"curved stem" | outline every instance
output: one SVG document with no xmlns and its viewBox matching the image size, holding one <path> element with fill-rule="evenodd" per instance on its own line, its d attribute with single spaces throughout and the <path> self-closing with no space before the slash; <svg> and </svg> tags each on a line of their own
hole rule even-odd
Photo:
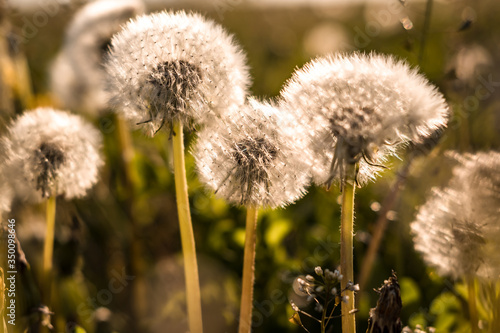
<svg viewBox="0 0 500 333">
<path fill-rule="evenodd" d="M 200 333 L 203 331 L 201 306 L 201 299 L 199 279 L 194 236 L 191 219 L 190 211 L 185 166 L 184 151 L 183 128 L 181 121 L 175 121 L 173 125 L 174 172 L 178 215 L 179 220 L 182 248 L 184 259 L 184 268 L 186 288 L 188 317 L 189 317 L 189 328 L 191 333 Z"/>
<path fill-rule="evenodd" d="M 256 236 L 256 230 L 258 214 L 258 208 L 253 206 L 247 207 L 246 226 L 246 231 L 244 251 L 244 256 L 242 290 L 239 325 L 239 333 L 246 333 L 251 332 L 252 302 L 253 300 L 253 288 L 254 282 L 255 260 Z"/>
<path fill-rule="evenodd" d="M 468 292 L 469 317 L 471 326 L 471 332 L 474 333 L 479 333 L 478 320 L 478 315 L 476 302 L 475 281 L 473 277 L 468 277 L 466 280 Z"/>
<path fill-rule="evenodd" d="M 46 204 L 46 232 L 44 246 L 43 256 L 42 289 L 43 301 L 50 309 L 51 285 L 52 280 L 53 258 L 53 249 L 54 241 L 55 225 L 56 203 L 56 196 L 52 195 L 47 199 Z"/>
<path fill-rule="evenodd" d="M 354 211 L 355 180 L 356 176 L 356 164 L 346 165 L 345 176 L 343 180 L 342 206 L 341 213 L 341 245 L 340 264 L 342 277 L 341 284 L 341 289 L 348 298 L 347 302 L 342 303 L 342 333 L 355 333 L 355 316 L 353 311 L 355 307 L 354 292 L 346 289 L 349 282 L 354 282 L 353 263 L 353 233 Z"/>
<path fill-rule="evenodd" d="M 121 168 L 124 173 L 123 181 L 126 193 L 126 208 L 130 221 L 131 230 L 130 235 L 130 252 L 131 270 L 132 274 L 135 278 L 132 284 L 132 297 L 134 316 L 133 324 L 140 328 L 141 320 L 147 313 L 146 286 L 144 276 L 145 267 L 142 253 L 141 232 L 141 226 L 138 222 L 138 217 L 136 213 L 136 202 L 135 198 L 138 187 L 138 178 L 133 165 L 135 152 L 132 144 L 132 140 L 128 124 L 122 116 L 115 114 L 116 126 L 116 136 L 119 147 Z"/>
</svg>

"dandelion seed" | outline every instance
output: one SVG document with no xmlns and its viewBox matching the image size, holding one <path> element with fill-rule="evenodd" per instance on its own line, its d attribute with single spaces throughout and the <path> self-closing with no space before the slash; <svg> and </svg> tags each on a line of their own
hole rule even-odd
<svg viewBox="0 0 500 333">
<path fill-rule="evenodd" d="M 308 172 L 309 168 L 308 160 L 304 153 L 305 142 L 297 138 L 296 134 L 301 131 L 301 126 L 291 127 L 286 125 L 287 120 L 283 114 L 271 104 L 261 103 L 255 100 L 251 99 L 248 104 L 234 111 L 229 121 L 225 124 L 218 125 L 214 128 L 208 128 L 199 133 L 199 139 L 194 151 L 199 176 L 201 181 L 218 194 L 230 201 L 242 205 L 263 205 L 273 207 L 284 206 L 302 197 L 309 180 Z"/>
<path fill-rule="evenodd" d="M 112 97 L 111 102 L 118 111 L 135 124 L 141 124 L 149 134 L 153 135 L 165 124 L 170 126 L 175 119 L 187 125 L 192 123 L 201 124 L 221 115 L 233 104 L 243 104 L 249 83 L 249 76 L 245 57 L 241 49 L 221 26 L 196 14 L 188 14 L 181 11 L 176 13 L 164 12 L 140 17 L 126 25 L 122 31 L 113 37 L 111 50 L 106 65 Z"/>
<path fill-rule="evenodd" d="M 420 142 L 437 129 L 445 126 L 448 115 L 448 108 L 441 94 L 421 75 L 404 63 L 387 56 L 373 54 L 369 55 L 356 54 L 349 56 L 336 55 L 318 58 L 296 71 L 281 92 L 283 108 L 298 117 L 299 121 L 309 125 L 311 146 L 315 157 L 314 167 L 312 170 L 314 183 L 330 185 L 333 181 L 342 179 L 346 165 L 359 163 L 358 182 L 363 183 L 374 178 L 382 170 L 388 155 L 395 155 L 398 145 L 410 141 Z"/>
<path fill-rule="evenodd" d="M 103 59 L 108 49 L 112 36 L 120 30 L 122 25 L 135 16 L 144 12 L 144 6 L 140 0 L 99 0 L 88 4 L 78 11 L 68 27 L 63 46 L 51 69 L 51 83 L 52 89 L 64 108 L 82 110 L 91 113 L 107 109 L 109 98 L 105 88 L 106 74 L 103 68 Z"/>
<path fill-rule="evenodd" d="M 416 220 L 410 225 L 414 235 L 415 249 L 421 252 L 427 264 L 436 268 L 439 274 L 459 278 L 476 276 L 488 279 L 497 279 L 500 275 L 500 249 L 498 243 L 500 235 L 500 177 L 498 173 L 500 166 L 500 154 L 495 152 L 460 155 L 455 153 L 449 154 L 461 163 L 454 168 L 454 176 L 447 187 L 443 189 L 434 189 L 430 198 L 419 210 Z"/>
<path fill-rule="evenodd" d="M 98 169 L 103 163 L 99 150 L 101 143 L 101 135 L 95 128 L 78 116 L 48 108 L 39 108 L 32 111 L 28 111 L 16 119 L 9 128 L 6 136 L 2 138 L 3 151 L 5 163 L 3 167 L 6 178 L 19 197 L 30 201 L 39 201 L 44 198 L 56 195 L 63 195 L 68 199 L 85 195 L 86 191 L 97 182 L 98 174 Z"/>
</svg>

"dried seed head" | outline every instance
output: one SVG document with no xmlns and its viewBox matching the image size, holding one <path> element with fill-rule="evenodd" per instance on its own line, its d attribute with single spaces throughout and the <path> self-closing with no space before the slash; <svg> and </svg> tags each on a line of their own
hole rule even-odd
<svg viewBox="0 0 500 333">
<path fill-rule="evenodd" d="M 249 75 L 245 57 L 241 49 L 221 26 L 196 14 L 188 14 L 180 12 L 163 12 L 140 17 L 128 23 L 121 32 L 113 37 L 110 54 L 105 66 L 109 77 L 109 89 L 112 95 L 112 103 L 118 111 L 135 124 L 141 124 L 149 134 L 154 135 L 165 123 L 170 124 L 176 119 L 186 123 L 204 124 L 226 113 L 231 105 L 244 103 L 249 83 Z"/>
<path fill-rule="evenodd" d="M 35 110 L 26 112 L 12 123 L 6 136 L 2 138 L 3 153 L 5 162 L 3 168 L 6 178 L 18 197 L 32 201 L 37 201 L 50 196 L 64 194 L 67 199 L 83 196 L 90 187 L 97 182 L 98 169 L 103 163 L 99 151 L 101 143 L 101 135 L 96 129 L 78 116 L 48 108 L 39 108 Z"/>
<path fill-rule="evenodd" d="M 445 126 L 448 115 L 448 108 L 441 94 L 422 76 L 405 64 L 390 57 L 374 54 L 369 55 L 354 54 L 349 56 L 337 55 L 318 58 L 296 71 L 281 92 L 281 104 L 283 109 L 293 114 L 302 122 L 310 126 L 308 133 L 311 147 L 316 161 L 312 171 L 314 182 L 318 184 L 328 184 L 342 178 L 346 165 L 360 162 L 358 177 L 360 183 L 373 180 L 380 171 L 388 155 L 395 154 L 398 144 L 410 141 L 420 142 L 435 130 Z"/>
<path fill-rule="evenodd" d="M 251 99 L 247 105 L 235 108 L 226 121 L 207 128 L 199 133 L 199 137 L 194 153 L 200 180 L 218 194 L 233 202 L 243 205 L 263 205 L 272 207 L 283 206 L 293 202 L 303 195 L 309 180 L 308 171 L 310 167 L 309 160 L 303 153 L 306 143 L 294 135 L 302 130 L 299 125 L 292 127 L 287 124 L 287 117 L 272 105 L 261 103 Z"/>
<path fill-rule="evenodd" d="M 120 30 L 122 25 L 126 23 L 129 19 L 144 12 L 144 6 L 141 0 L 99 0 L 87 4 L 78 11 L 67 29 L 63 46 L 51 69 L 51 87 L 62 107 L 92 113 L 107 110 L 109 97 L 105 88 L 106 74 L 103 68 L 104 56 L 108 51 L 112 36 Z"/>
<path fill-rule="evenodd" d="M 454 176 L 447 187 L 443 189 L 434 189 L 431 197 L 419 210 L 416 220 L 411 224 L 416 250 L 421 252 L 426 262 L 437 269 L 440 274 L 460 278 L 471 276 L 477 276 L 489 279 L 497 279 L 500 275 L 500 248 L 498 241 L 500 234 L 500 177 L 498 173 L 500 166 L 500 154 L 495 152 L 460 155 L 456 153 L 449 154 L 458 161 L 459 165 L 454 168 Z"/>
</svg>

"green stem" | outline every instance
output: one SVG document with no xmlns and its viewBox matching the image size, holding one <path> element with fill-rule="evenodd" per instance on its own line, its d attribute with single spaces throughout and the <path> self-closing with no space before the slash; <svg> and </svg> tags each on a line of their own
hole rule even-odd
<svg viewBox="0 0 500 333">
<path fill-rule="evenodd" d="M 355 179 L 356 175 L 356 164 L 351 164 L 346 166 L 346 174 L 342 184 L 343 189 L 342 198 L 341 223 L 341 245 L 340 264 L 342 277 L 341 284 L 341 289 L 348 298 L 347 302 L 342 304 L 342 333 L 354 333 L 355 332 L 354 298 L 354 292 L 346 289 L 349 282 L 354 282 L 353 263 L 353 232 L 354 210 Z"/>
<path fill-rule="evenodd" d="M 134 159 L 134 150 L 129 127 L 124 118 L 119 115 L 115 115 L 116 123 L 116 131 L 117 141 L 119 146 L 121 169 L 124 173 L 124 177 L 123 181 L 126 195 L 126 205 L 127 213 L 130 219 L 131 232 L 130 235 L 130 249 L 131 271 L 135 278 L 132 284 L 133 307 L 135 319 L 133 325 L 140 325 L 140 321 L 147 313 L 146 287 L 144 279 L 144 272 L 145 270 L 140 237 L 142 231 L 138 219 L 136 212 L 136 202 L 135 198 L 138 187 L 138 178 L 133 165 Z"/>
<path fill-rule="evenodd" d="M 44 245 L 43 260 L 43 275 L 42 282 L 43 290 L 42 288 L 43 301 L 46 305 L 50 307 L 51 285 L 52 280 L 53 260 L 53 252 L 54 240 L 55 226 L 56 204 L 56 196 L 52 195 L 47 199 L 46 204 L 46 232 Z"/>
<path fill-rule="evenodd" d="M 242 288 L 242 292 L 240 310 L 239 329 L 239 333 L 246 333 L 251 332 L 252 302 L 253 300 L 253 287 L 254 283 L 255 261 L 256 235 L 256 230 L 258 214 L 258 208 L 253 206 L 247 206 L 246 227 L 246 231 L 244 251 L 244 256 Z"/>
<path fill-rule="evenodd" d="M 329 293 L 327 293 L 323 309 L 322 313 L 321 324 L 321 333 L 325 333 L 328 321 L 326 318 L 328 306 Z"/>
<path fill-rule="evenodd" d="M 427 0 L 426 7 L 424 23 L 422 35 L 420 48 L 418 60 L 419 65 L 422 67 L 422 65 L 425 53 L 425 49 L 426 45 L 428 32 L 429 30 L 431 17 L 433 2 L 433 0 Z"/>
<path fill-rule="evenodd" d="M 468 292 L 469 317 L 471 326 L 471 332 L 474 333 L 479 333 L 478 320 L 478 315 L 476 302 L 475 281 L 473 277 L 468 277 L 466 280 Z"/>
<path fill-rule="evenodd" d="M 191 333 L 200 333 L 203 331 L 201 306 L 201 299 L 199 279 L 194 236 L 191 219 L 190 211 L 185 166 L 184 151 L 183 124 L 179 121 L 175 121 L 173 125 L 174 172 L 178 214 L 180 229 L 182 248 L 184 259 L 184 268 L 186 288 L 188 317 L 189 317 L 189 328 Z"/>
</svg>

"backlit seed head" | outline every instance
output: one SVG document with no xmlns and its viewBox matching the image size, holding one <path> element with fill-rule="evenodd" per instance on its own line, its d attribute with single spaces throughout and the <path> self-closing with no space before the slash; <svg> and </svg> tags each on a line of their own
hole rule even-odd
<svg viewBox="0 0 500 333">
<path fill-rule="evenodd" d="M 283 206 L 293 202 L 302 196 L 309 181 L 310 160 L 304 152 L 305 148 L 305 142 L 295 135 L 301 131 L 301 125 L 291 126 L 287 124 L 288 120 L 287 116 L 270 104 L 259 102 L 251 98 L 248 104 L 234 109 L 226 121 L 207 128 L 199 133 L 199 138 L 194 151 L 199 176 L 201 181 L 209 188 L 228 200 L 241 205 L 261 205 L 273 207 Z"/>
<path fill-rule="evenodd" d="M 4 161 L 3 170 L 11 188 L 15 190 L 16 197 L 32 201 L 38 201 L 44 198 L 57 195 L 63 195 L 68 199 L 85 195 L 86 191 L 97 182 L 98 174 L 98 169 L 103 163 L 99 150 L 101 143 L 101 135 L 93 126 L 85 122 L 81 117 L 64 112 L 48 108 L 39 108 L 32 111 L 28 111 L 16 119 L 10 126 L 7 135 L 1 139 Z"/>
<path fill-rule="evenodd" d="M 165 124 L 170 127 L 174 120 L 179 120 L 187 125 L 208 123 L 228 112 L 231 105 L 244 103 L 250 80 L 245 56 L 232 37 L 220 25 L 197 14 L 181 12 L 164 12 L 142 16 L 128 23 L 112 40 L 110 54 L 106 63 L 106 69 L 109 76 L 109 89 L 112 96 L 111 102 L 117 110 L 133 123 L 142 125 L 149 134 L 153 135 Z"/>
<path fill-rule="evenodd" d="M 315 59 L 294 73 L 281 92 L 281 105 L 283 109 L 297 117 L 297 121 L 310 125 L 308 134 L 315 161 L 312 171 L 314 183 L 330 185 L 334 181 L 342 179 L 346 164 L 359 163 L 358 183 L 364 183 L 369 180 L 373 180 L 382 169 L 388 155 L 395 155 L 398 145 L 409 141 L 420 142 L 437 129 L 445 126 L 448 118 L 448 108 L 442 95 L 421 75 L 404 63 L 388 56 L 373 54 L 354 54 L 352 55 L 333 55 Z"/>
<path fill-rule="evenodd" d="M 55 96 L 63 108 L 87 112 L 93 114 L 107 109 L 109 98 L 106 88 L 106 74 L 103 67 L 104 57 L 108 50 L 112 36 L 120 30 L 122 25 L 135 16 L 144 12 L 144 6 L 141 0 L 101 0 L 88 3 L 78 11 L 67 29 L 63 46 L 54 63 L 51 70 L 51 86 Z"/>
</svg>

